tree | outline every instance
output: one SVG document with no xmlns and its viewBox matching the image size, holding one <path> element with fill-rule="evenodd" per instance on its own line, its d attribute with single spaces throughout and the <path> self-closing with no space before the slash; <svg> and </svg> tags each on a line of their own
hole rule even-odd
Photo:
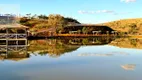
<svg viewBox="0 0 142 80">
<path fill-rule="evenodd" d="M 37 19 L 38 16 L 35 14 L 30 18 L 33 19 Z"/>
<path fill-rule="evenodd" d="M 55 14 L 50 14 L 48 18 L 48 24 L 49 26 L 54 28 L 54 32 L 58 33 L 64 26 L 64 17 L 58 14 L 54 15 Z"/>
<path fill-rule="evenodd" d="M 77 30 L 77 31 L 80 35 L 81 31 L 81 30 Z"/>
<path fill-rule="evenodd" d="M 130 30 L 129 28 L 129 33 L 132 34 L 133 34 L 137 33 L 138 29 L 136 24 L 132 23 L 133 24 L 129 24 Z"/>
<path fill-rule="evenodd" d="M 82 40 L 82 44 L 85 45 L 89 42 L 87 38 L 86 38 Z"/>
<path fill-rule="evenodd" d="M 87 27 L 83 27 L 82 29 L 82 33 L 85 34 L 89 33 L 88 32 L 88 28 Z"/>
<path fill-rule="evenodd" d="M 45 15 L 42 15 L 42 14 L 37 17 L 40 19 L 47 19 L 49 18 Z"/>
<path fill-rule="evenodd" d="M 29 20 L 31 17 L 31 13 L 25 15 L 28 17 Z"/>
<path fill-rule="evenodd" d="M 21 18 L 20 19 L 20 23 L 23 24 L 27 23 L 29 20 L 27 17 L 23 17 Z"/>
</svg>

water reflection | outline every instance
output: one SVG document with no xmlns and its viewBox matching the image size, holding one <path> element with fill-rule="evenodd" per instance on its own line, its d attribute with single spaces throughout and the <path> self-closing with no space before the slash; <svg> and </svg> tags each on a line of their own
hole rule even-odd
<svg viewBox="0 0 142 80">
<path fill-rule="evenodd" d="M 27 52 L 27 45 L 4 45 L 2 46 L 1 44 L 0 49 L 0 59 L 3 60 L 10 60 L 17 61 L 29 58 L 30 56 Z"/>
<path fill-rule="evenodd" d="M 142 58 L 142 52 L 141 47 L 137 47 L 141 45 L 141 39 L 131 39 L 125 38 L 127 39 L 117 38 L 108 38 L 94 37 L 92 38 L 57 38 L 49 39 L 33 40 L 29 40 L 29 46 L 21 47 L 23 46 L 16 46 L 9 48 L 11 47 L 0 47 L 0 50 L 4 51 L 0 53 L 0 59 L 1 57 L 0 66 L 0 72 L 1 70 L 0 76 L 2 80 L 10 80 L 8 79 L 17 80 L 69 80 L 120 80 L 140 80 L 141 78 L 142 62 L 141 64 Z M 10 60 L 18 61 L 19 62 L 14 62 Z M 127 63 L 133 63 L 131 64 L 125 64 Z M 132 70 L 130 71 L 124 71 L 126 70 Z M 23 62 L 23 59 L 27 59 L 25 60 Z"/>
<path fill-rule="evenodd" d="M 92 38 L 73 38 L 69 39 L 71 38 L 68 39 L 67 37 L 66 41 L 69 41 L 67 43 L 71 45 L 103 45 L 108 44 L 112 41 L 115 40 L 115 37 L 109 38 L 111 37 L 94 37 Z"/>
<path fill-rule="evenodd" d="M 100 54 L 94 53 L 96 54 L 86 53 L 80 53 L 82 54 L 78 54 L 78 56 L 113 56 L 113 54 Z"/>
<path fill-rule="evenodd" d="M 131 48 L 142 49 L 142 39 L 138 39 L 126 38 L 118 38 L 116 39 L 110 43 L 110 45 L 117 46 L 123 48 Z"/>
<path fill-rule="evenodd" d="M 73 51 L 79 48 L 79 46 L 71 46 L 66 44 L 60 39 L 56 40 L 58 39 L 48 39 L 44 40 L 35 40 L 29 41 L 30 43 L 30 47 L 29 45 L 28 51 L 29 53 L 33 53 L 41 55 L 41 56 L 45 55 L 49 54 L 48 55 L 52 57 L 56 57 L 60 56 L 65 53 Z"/>
<path fill-rule="evenodd" d="M 28 52 L 30 53 L 42 55 L 43 56 L 48 54 L 48 56 L 53 57 L 58 57 L 66 53 L 68 53 L 76 50 L 82 46 L 89 46 L 106 45 L 110 45 L 119 47 L 124 48 L 135 48 L 139 49 L 142 48 L 142 41 L 141 39 L 137 39 L 123 38 L 118 38 L 112 37 L 114 38 L 106 37 L 92 37 L 94 38 L 90 37 L 92 38 L 61 38 L 41 40 L 33 40 L 29 41 L 30 45 L 28 48 Z M 99 54 L 93 54 L 91 55 L 101 56 L 107 56 L 111 54 L 111 56 L 114 55 L 118 54 L 125 55 L 129 55 L 129 53 L 119 52 L 112 52 L 110 53 L 101 55 Z M 87 54 L 79 54 L 83 56 L 86 55 L 87 55 Z M 90 55 L 92 54 L 88 54 L 89 57 L 89 55 Z"/>
<path fill-rule="evenodd" d="M 30 46 L 25 45 L 15 46 L 0 46 L 0 59 L 2 60 L 6 59 L 21 60 L 25 58 L 29 58 L 31 54 L 36 55 L 46 56 L 47 54 L 50 57 L 55 58 L 60 57 L 62 55 L 75 51 L 81 47 L 84 46 L 90 46 L 107 45 L 111 45 L 123 48 L 134 48 L 141 49 L 142 47 L 142 40 L 140 39 L 121 38 L 109 37 L 99 37 L 81 38 L 72 38 L 66 37 L 68 38 L 58 38 L 48 39 L 30 40 L 28 41 Z M 123 55 L 129 55 L 129 53 L 120 52 L 120 51 L 118 52 L 113 52 L 104 54 L 96 53 L 81 53 L 77 56 L 112 56 L 120 54 Z"/>
<path fill-rule="evenodd" d="M 126 65 L 121 65 L 121 67 L 125 70 L 135 70 L 136 64 L 124 64 Z"/>
<path fill-rule="evenodd" d="M 64 54 L 64 53 L 68 53 L 76 50 L 83 45 L 103 45 L 108 44 L 113 40 L 116 38 L 104 37 L 106 38 L 100 37 L 95 37 L 93 38 L 58 38 L 54 39 L 38 40 L 33 40 L 29 41 L 30 45 L 28 49 L 29 53 L 37 54 L 38 53 L 40 55 L 47 55 L 48 53 L 48 56 L 54 57 L 58 57 Z"/>
</svg>

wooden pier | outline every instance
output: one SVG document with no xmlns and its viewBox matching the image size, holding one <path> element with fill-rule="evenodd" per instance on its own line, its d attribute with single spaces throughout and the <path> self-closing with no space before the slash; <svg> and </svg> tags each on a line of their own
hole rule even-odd
<svg viewBox="0 0 142 80">
<path fill-rule="evenodd" d="M 20 52 L 18 53 L 23 52 L 25 52 L 26 54 L 28 42 L 27 37 L 28 36 L 27 33 L 28 27 L 23 26 L 19 24 L 13 24 L 9 25 L 0 25 L 0 54 L 10 54 L 14 52 Z"/>
</svg>

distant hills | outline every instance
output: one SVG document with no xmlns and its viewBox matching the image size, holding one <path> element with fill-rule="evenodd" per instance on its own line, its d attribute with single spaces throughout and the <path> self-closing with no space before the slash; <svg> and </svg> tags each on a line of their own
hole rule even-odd
<svg viewBox="0 0 142 80">
<path fill-rule="evenodd" d="M 133 34 L 131 35 L 138 34 L 142 34 L 142 18 L 138 18 L 134 19 L 126 19 L 115 21 L 110 22 L 102 24 L 108 26 L 113 29 L 120 32 L 127 32 L 129 34 Z"/>
</svg>

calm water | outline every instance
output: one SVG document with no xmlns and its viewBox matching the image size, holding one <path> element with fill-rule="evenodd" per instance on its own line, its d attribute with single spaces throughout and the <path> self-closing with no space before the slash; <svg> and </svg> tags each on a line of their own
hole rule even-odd
<svg viewBox="0 0 142 80">
<path fill-rule="evenodd" d="M 140 39 L 116 38 L 101 38 L 95 37 L 97 38 L 76 38 L 58 39 L 54 39 L 34 40 L 30 40 L 29 42 L 30 46 L 27 47 L 27 51 L 23 52 L 15 53 L 8 53 L 7 56 L 3 54 L 0 54 L 0 80 L 141 80 L 142 78 L 142 40 Z"/>
</svg>

